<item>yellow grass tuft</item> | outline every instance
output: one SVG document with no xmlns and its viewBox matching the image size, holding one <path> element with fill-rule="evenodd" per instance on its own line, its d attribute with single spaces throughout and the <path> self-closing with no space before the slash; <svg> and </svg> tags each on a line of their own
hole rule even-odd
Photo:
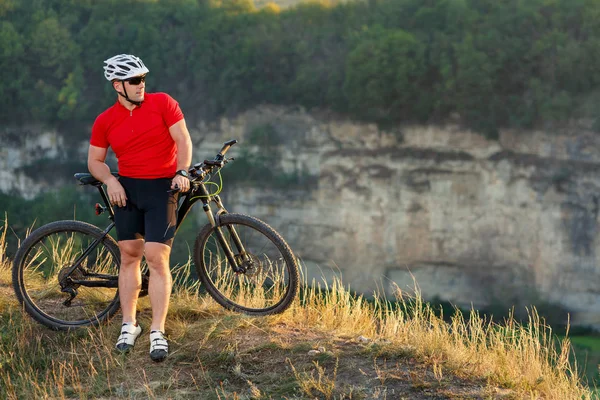
<svg viewBox="0 0 600 400">
<path fill-rule="evenodd" d="M 329 377 L 326 372 L 325 368 L 321 367 L 317 361 L 314 362 L 315 369 L 308 373 L 304 372 L 302 373 L 298 372 L 292 363 L 288 360 L 294 374 L 303 392 L 312 397 L 313 396 L 320 395 L 324 396 L 327 400 L 332 399 L 335 393 L 337 369 L 338 369 L 338 361 L 336 358 L 336 363 L 333 371 Z"/>
</svg>

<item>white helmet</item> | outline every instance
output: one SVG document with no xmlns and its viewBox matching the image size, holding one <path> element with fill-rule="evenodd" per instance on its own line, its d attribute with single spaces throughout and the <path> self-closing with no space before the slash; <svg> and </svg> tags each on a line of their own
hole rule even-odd
<svg viewBox="0 0 600 400">
<path fill-rule="evenodd" d="M 124 54 L 120 54 L 104 61 L 104 73 L 107 80 L 111 81 L 115 79 L 123 80 L 148 73 L 149 71 L 140 58 L 133 55 Z"/>
</svg>

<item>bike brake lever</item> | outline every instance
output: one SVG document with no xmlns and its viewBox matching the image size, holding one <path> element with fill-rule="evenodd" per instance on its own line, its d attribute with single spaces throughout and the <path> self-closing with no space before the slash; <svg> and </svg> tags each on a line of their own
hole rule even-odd
<svg viewBox="0 0 600 400">
<path fill-rule="evenodd" d="M 167 190 L 167 193 L 172 194 L 179 192 L 181 190 L 178 186 L 177 184 L 176 184 L 174 189 Z"/>
</svg>

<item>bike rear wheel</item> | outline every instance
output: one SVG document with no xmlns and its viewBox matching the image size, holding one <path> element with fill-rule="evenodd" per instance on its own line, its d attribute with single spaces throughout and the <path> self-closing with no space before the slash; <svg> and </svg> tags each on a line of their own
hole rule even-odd
<svg viewBox="0 0 600 400">
<path fill-rule="evenodd" d="M 23 304 L 24 308 L 35 320 L 52 329 L 59 330 L 67 330 L 84 326 L 95 325 L 111 317 L 120 307 L 117 287 L 88 287 L 81 283 L 73 282 L 105 282 L 109 281 L 114 286 L 118 276 L 120 257 L 118 246 L 114 239 L 95 226 L 81 221 L 58 221 L 43 226 L 34 231 L 25 239 L 15 255 L 12 272 L 13 286 L 18 300 Z M 66 277 L 69 267 L 79 260 L 79 264 L 70 275 Z M 102 238 L 94 247 L 92 244 Z M 86 249 L 91 251 L 84 256 Z M 69 301 L 73 293 L 74 297 Z"/>
<path fill-rule="evenodd" d="M 197 236 L 194 248 L 194 260 L 200 280 L 213 299 L 222 306 L 228 309 L 252 315 L 264 315 L 280 313 L 290 306 L 298 291 L 299 277 L 297 260 L 284 239 L 270 226 L 256 218 L 239 214 L 222 214 L 220 218 L 220 227 L 226 242 L 231 249 L 236 262 L 244 268 L 245 272 L 235 273 L 217 236 L 216 231 L 212 226 L 206 225 Z M 239 237 L 242 247 L 236 242 L 235 233 Z"/>
</svg>

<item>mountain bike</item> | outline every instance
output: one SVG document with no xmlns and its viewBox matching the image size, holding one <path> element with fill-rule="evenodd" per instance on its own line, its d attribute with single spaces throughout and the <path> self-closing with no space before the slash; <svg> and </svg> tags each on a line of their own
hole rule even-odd
<svg viewBox="0 0 600 400">
<path fill-rule="evenodd" d="M 220 170 L 234 158 L 225 158 L 226 153 L 238 140 L 227 141 L 213 160 L 205 160 L 189 168 L 190 191 L 178 195 L 177 230 L 195 203 L 200 202 L 209 222 L 196 235 L 193 251 L 193 260 L 201 285 L 216 302 L 227 309 L 256 316 L 280 313 L 288 308 L 298 293 L 299 277 L 297 260 L 289 246 L 275 230 L 263 221 L 247 215 L 230 213 L 226 210 L 218 194 L 223 186 Z M 96 325 L 110 318 L 119 309 L 118 278 L 120 255 L 117 242 L 109 235 L 114 226 L 114 212 L 102 183 L 88 173 L 76 173 L 75 177 L 81 185 L 90 185 L 98 189 L 104 205 L 95 204 L 96 215 L 108 212 L 110 223 L 104 230 L 83 221 L 69 220 L 53 222 L 36 229 L 25 239 L 15 255 L 12 272 L 13 286 L 18 299 L 28 314 L 43 325 L 56 330 L 64 330 Z M 141 296 L 147 294 L 149 275 L 147 267 L 142 274 Z M 210 193 L 209 188 L 216 185 L 217 189 Z M 212 210 L 211 203 L 216 204 L 216 211 Z M 218 175 L 220 183 L 212 181 Z"/>
</svg>

